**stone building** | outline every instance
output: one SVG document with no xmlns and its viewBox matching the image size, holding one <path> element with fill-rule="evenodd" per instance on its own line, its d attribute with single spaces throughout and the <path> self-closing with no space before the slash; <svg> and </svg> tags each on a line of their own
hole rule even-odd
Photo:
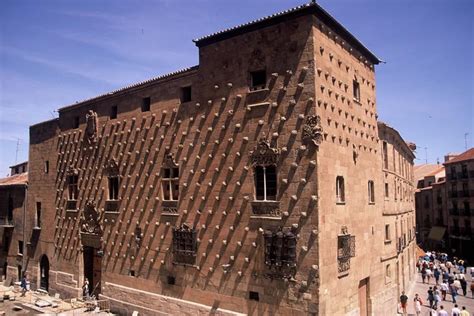
<svg viewBox="0 0 474 316">
<path fill-rule="evenodd" d="M 213 310 L 221 314 L 317 314 L 380 315 L 394 313 L 399 290 L 408 286 L 411 277 L 413 214 L 409 201 L 412 155 L 396 131 L 384 126 L 387 142 L 393 145 L 405 168 L 388 175 L 404 193 L 403 200 L 385 205 L 383 180 L 387 173 L 382 168 L 382 150 L 377 121 L 374 68 L 379 59 L 316 3 L 310 3 L 198 39 L 194 41 L 199 50 L 199 65 L 146 81 L 62 108 L 57 119 L 35 125 L 30 128 L 29 182 L 26 229 L 31 235 L 38 203 L 41 203 L 41 229 L 29 255 L 29 270 L 34 282 L 51 292 L 73 297 L 80 295 L 84 279 L 90 280 L 92 293 L 110 301 L 114 310 L 124 314 L 136 310 L 144 314 L 166 313 L 195 315 Z M 386 223 L 392 226 L 391 244 L 384 240 Z"/>
<path fill-rule="evenodd" d="M 384 265 L 386 288 L 391 289 L 389 297 L 393 299 L 397 299 L 397 294 L 408 287 L 414 273 L 415 261 L 415 231 L 416 223 L 414 193 L 414 180 L 413 165 L 415 156 L 413 152 L 417 147 L 412 143 L 406 143 L 395 129 L 382 122 L 378 122 L 378 131 L 381 142 L 382 164 L 381 195 L 383 222 L 383 242 L 384 246 L 380 260 Z"/>
<path fill-rule="evenodd" d="M 449 154 L 445 156 L 445 161 L 443 165 L 421 165 L 415 167 L 417 178 L 416 204 L 418 240 L 423 247 L 446 252 L 452 255 L 473 260 L 472 248 L 474 237 L 472 229 L 474 212 L 472 207 L 474 195 L 474 149 L 470 149 L 460 154 Z"/>
<path fill-rule="evenodd" d="M 0 274 L 4 280 L 11 276 L 10 280 L 16 280 L 17 276 L 22 275 L 22 270 L 25 265 L 23 259 L 26 248 L 23 225 L 25 212 L 28 175 L 27 170 L 27 161 L 10 167 L 11 171 L 10 176 L 5 178 L 0 179 Z M 8 272 L 8 265 L 12 271 Z"/>
<path fill-rule="evenodd" d="M 428 249 L 442 251 L 447 251 L 448 242 L 446 232 L 448 212 L 447 209 L 447 198 L 445 182 L 446 178 L 444 165 L 434 164 L 424 164 L 415 166 L 415 182 L 417 186 L 415 193 L 416 207 L 417 241 L 423 248 Z"/>
<path fill-rule="evenodd" d="M 474 260 L 474 254 L 472 250 L 474 247 L 474 232 L 473 228 L 474 224 L 474 147 L 445 162 L 446 174 L 447 205 L 448 209 L 447 233 L 449 237 L 449 244 L 451 252 L 455 255 Z"/>
</svg>

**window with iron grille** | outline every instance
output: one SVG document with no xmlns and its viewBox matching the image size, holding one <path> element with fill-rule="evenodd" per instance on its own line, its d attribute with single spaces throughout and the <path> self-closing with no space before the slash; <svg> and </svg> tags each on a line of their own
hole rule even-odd
<svg viewBox="0 0 474 316">
<path fill-rule="evenodd" d="M 278 275 L 282 277 L 290 277 L 295 273 L 294 269 L 296 266 L 296 246 L 297 242 L 296 235 L 291 231 L 281 231 L 274 232 L 267 230 L 264 235 L 265 255 L 265 264 L 269 269 L 273 271 L 272 275 Z"/>
<path fill-rule="evenodd" d="M 195 263 L 197 248 L 197 230 L 191 228 L 185 224 L 181 225 L 183 226 L 173 228 L 173 246 L 174 262 L 176 263 L 191 264 Z"/>
<path fill-rule="evenodd" d="M 350 258 L 355 256 L 355 236 L 346 233 L 338 236 L 338 271 L 339 273 L 348 271 L 350 268 Z"/>
</svg>

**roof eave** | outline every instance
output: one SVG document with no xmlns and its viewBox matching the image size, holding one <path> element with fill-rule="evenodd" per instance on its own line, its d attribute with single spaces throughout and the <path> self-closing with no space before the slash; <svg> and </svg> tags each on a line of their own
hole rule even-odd
<svg viewBox="0 0 474 316">
<path fill-rule="evenodd" d="M 275 14 L 231 28 L 193 40 L 196 46 L 200 48 L 216 42 L 265 27 L 277 24 L 283 21 L 309 14 L 318 14 L 318 15 L 324 23 L 333 28 L 335 32 L 340 34 L 342 37 L 346 37 L 346 41 L 350 43 L 373 64 L 378 64 L 384 62 L 374 54 L 366 47 L 340 23 L 326 11 L 315 2 L 312 2 L 307 4 Z"/>
</svg>

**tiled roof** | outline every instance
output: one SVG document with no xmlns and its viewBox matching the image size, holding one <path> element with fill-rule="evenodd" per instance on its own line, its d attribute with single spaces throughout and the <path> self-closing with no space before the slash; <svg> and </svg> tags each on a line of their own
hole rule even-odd
<svg viewBox="0 0 474 316">
<path fill-rule="evenodd" d="M 26 172 L 24 173 L 18 174 L 5 178 L 1 178 L 0 181 L 0 187 L 16 186 L 20 186 L 27 185 L 28 179 L 28 173 Z"/>
<path fill-rule="evenodd" d="M 374 64 L 378 64 L 380 61 L 374 54 L 359 41 L 341 24 L 325 10 L 315 2 L 311 2 L 286 10 L 267 16 L 233 27 L 216 32 L 193 40 L 198 47 L 202 47 L 212 43 L 238 35 L 249 32 L 282 22 L 290 18 L 302 16 L 308 14 L 314 14 L 355 48 L 365 55 L 364 56 Z"/>
<path fill-rule="evenodd" d="M 415 181 L 418 181 L 424 179 L 424 177 L 429 175 L 440 169 L 440 165 L 434 164 L 424 164 L 420 165 L 415 165 L 414 168 L 414 175 Z"/>
<path fill-rule="evenodd" d="M 466 151 L 452 159 L 444 163 L 445 165 L 448 164 L 465 161 L 470 160 L 474 160 L 474 148 L 470 148 L 470 149 Z"/>
<path fill-rule="evenodd" d="M 62 111 L 81 104 L 109 96 L 134 88 L 151 83 L 157 81 L 170 78 L 174 76 L 178 75 L 198 69 L 198 66 L 194 66 L 192 67 L 185 68 L 169 73 L 165 74 L 149 79 L 129 85 L 130 86 L 123 87 L 113 91 L 106 93 L 87 99 L 79 101 L 73 104 L 66 106 L 62 107 L 57 111 Z"/>
</svg>

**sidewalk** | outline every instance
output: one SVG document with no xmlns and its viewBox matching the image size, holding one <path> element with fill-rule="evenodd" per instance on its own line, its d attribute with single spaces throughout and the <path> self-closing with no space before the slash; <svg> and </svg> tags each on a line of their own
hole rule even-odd
<svg viewBox="0 0 474 316">
<path fill-rule="evenodd" d="M 414 308 L 413 300 L 416 293 L 418 293 L 421 298 L 423 302 L 422 310 L 421 315 L 430 315 L 429 303 L 427 300 L 427 292 L 430 286 L 432 287 L 436 285 L 434 278 L 431 279 L 430 284 L 425 283 L 425 284 L 422 283 L 421 274 L 417 273 L 415 282 L 408 292 L 407 295 L 409 298 L 407 311 L 409 315 L 416 315 Z M 466 279 L 468 282 L 468 292 L 466 297 L 462 296 L 462 291 L 458 291 L 459 294 L 456 298 L 457 303 L 459 308 L 465 306 L 467 311 L 472 315 L 474 315 L 474 298 L 472 298 L 469 288 L 471 277 L 466 274 Z M 446 297 L 447 301 L 443 301 L 438 304 L 438 311 L 440 305 L 443 305 L 445 310 L 451 315 L 451 310 L 454 306 L 451 295 L 448 294 Z"/>
</svg>

